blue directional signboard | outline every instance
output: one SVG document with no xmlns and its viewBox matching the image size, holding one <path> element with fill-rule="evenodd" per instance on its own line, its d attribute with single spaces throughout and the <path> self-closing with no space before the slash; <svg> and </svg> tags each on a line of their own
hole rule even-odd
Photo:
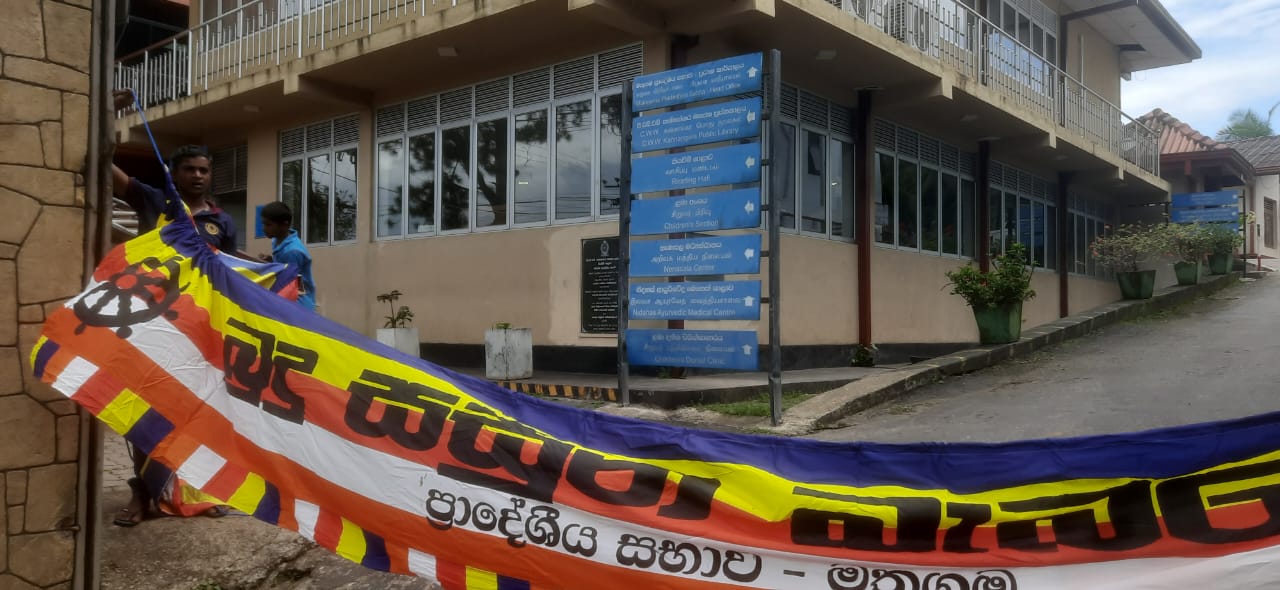
<svg viewBox="0 0 1280 590">
<path fill-rule="evenodd" d="M 753 371 L 758 368 L 758 338 L 755 331 L 662 330 L 633 329 L 626 333 L 626 344 L 628 361 L 635 365 L 689 367 L 713 369 Z"/>
<path fill-rule="evenodd" d="M 1171 211 L 1171 220 L 1175 223 L 1187 223 L 1202 222 L 1206 223 L 1217 222 L 1235 222 L 1239 220 L 1240 212 L 1234 207 L 1224 207 L 1193 209 L 1175 209 Z"/>
<path fill-rule="evenodd" d="M 725 147 L 672 154 L 658 155 L 637 159 L 632 162 L 632 174 L 631 191 L 635 193 L 689 189 L 710 186 L 758 182 L 761 176 L 761 143 L 751 143 Z"/>
<path fill-rule="evenodd" d="M 642 283 L 632 284 L 630 290 L 630 319 L 639 320 L 759 320 L 761 287 L 758 280 L 741 281 L 707 281 L 668 283 Z"/>
<path fill-rule="evenodd" d="M 755 53 L 718 60 L 679 69 L 651 74 L 636 78 L 633 83 L 633 102 L 635 110 L 640 111 L 754 92 L 761 89 L 763 54 Z"/>
<path fill-rule="evenodd" d="M 752 138 L 760 135 L 762 98 L 757 97 L 741 100 L 635 118 L 632 127 L 632 152 L 638 153 L 656 150 L 679 148 L 708 143 Z"/>
<path fill-rule="evenodd" d="M 762 237 L 758 234 L 722 236 L 682 239 L 638 241 L 631 243 L 631 277 L 657 277 L 738 274 L 753 274 L 759 272 Z"/>
<path fill-rule="evenodd" d="M 760 209 L 761 195 L 759 187 L 676 197 L 637 200 L 632 203 L 630 232 L 634 235 L 648 235 L 759 227 L 761 222 Z"/>
<path fill-rule="evenodd" d="M 1238 204 L 1239 196 L 1236 191 L 1226 190 L 1210 192 L 1190 193 L 1180 193 L 1171 195 L 1172 207 L 1176 209 L 1194 207 L 1209 207 L 1234 206 Z"/>
</svg>

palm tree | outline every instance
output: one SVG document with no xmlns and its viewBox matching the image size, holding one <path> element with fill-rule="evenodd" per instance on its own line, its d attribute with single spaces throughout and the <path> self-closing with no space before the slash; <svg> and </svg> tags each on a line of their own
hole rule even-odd
<svg viewBox="0 0 1280 590">
<path fill-rule="evenodd" d="M 1268 110 L 1265 120 L 1251 108 L 1234 110 L 1229 117 L 1227 126 L 1220 130 L 1217 135 L 1218 141 L 1228 141 L 1264 137 L 1275 135 L 1271 125 L 1271 118 L 1280 103 L 1279 101 Z"/>
</svg>

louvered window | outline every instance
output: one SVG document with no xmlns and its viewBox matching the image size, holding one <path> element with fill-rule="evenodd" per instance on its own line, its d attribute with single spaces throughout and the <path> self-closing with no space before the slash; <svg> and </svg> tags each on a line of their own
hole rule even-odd
<svg viewBox="0 0 1280 590">
<path fill-rule="evenodd" d="M 212 193 L 218 195 L 247 190 L 247 161 L 248 153 L 247 144 L 215 151 L 211 154 L 212 158 Z"/>
<path fill-rule="evenodd" d="M 281 169 L 280 174 L 280 197 L 293 213 L 293 226 L 308 244 L 330 244 L 353 242 L 357 237 L 357 158 L 360 133 L 360 119 L 358 115 L 351 115 L 280 132 Z M 375 134 L 390 134 L 403 125 L 402 110 L 383 108 L 374 113 Z"/>
<path fill-rule="evenodd" d="M 433 96 L 414 100 L 407 103 L 407 116 L 408 129 L 410 132 L 434 126 L 437 122 L 437 97 Z"/>
<path fill-rule="evenodd" d="M 554 66 L 553 73 L 554 94 L 556 98 L 562 98 L 590 92 L 594 89 L 594 58 L 583 58 Z"/>
<path fill-rule="evenodd" d="M 401 133 L 405 130 L 405 104 L 399 104 L 378 109 L 376 115 L 376 135 L 379 137 Z"/>
<path fill-rule="evenodd" d="M 513 79 L 514 104 L 518 107 L 546 102 L 550 100 L 550 91 L 551 73 L 548 67 L 537 70 L 516 75 Z"/>
</svg>

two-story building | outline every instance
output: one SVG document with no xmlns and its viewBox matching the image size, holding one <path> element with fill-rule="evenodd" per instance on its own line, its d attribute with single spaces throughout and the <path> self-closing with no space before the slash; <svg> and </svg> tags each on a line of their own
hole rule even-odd
<svg viewBox="0 0 1280 590">
<path fill-rule="evenodd" d="M 1120 110 L 1120 82 L 1132 72 L 1193 61 L 1201 51 L 1157 0 L 200 0 L 191 4 L 191 30 L 118 66 L 117 84 L 138 89 L 162 149 L 191 141 L 214 148 L 217 198 L 250 229 L 255 206 L 281 198 L 297 211 L 296 223 L 314 257 L 320 312 L 365 334 L 382 324 L 375 295 L 396 288 L 415 312 L 426 358 L 449 364 L 480 364 L 484 329 L 499 321 L 532 328 L 539 368 L 612 370 L 616 335 L 583 324 L 583 240 L 618 235 L 622 85 L 637 75 L 749 52 L 778 49 L 782 55 L 781 127 L 776 202 L 782 211 L 780 324 L 787 365 L 845 364 L 857 343 L 919 353 L 977 340 L 976 326 L 964 301 L 948 293 L 944 273 L 1019 240 L 1030 247 L 1037 297 L 1024 309 L 1027 327 L 1116 300 L 1119 292 L 1089 255 L 1085 245 L 1131 206 L 1165 199 L 1171 186 L 1159 176 L 1158 136 Z M 118 121 L 126 143 L 145 143 L 136 112 Z M 265 240 L 249 239 L 246 251 L 267 252 Z"/>
</svg>

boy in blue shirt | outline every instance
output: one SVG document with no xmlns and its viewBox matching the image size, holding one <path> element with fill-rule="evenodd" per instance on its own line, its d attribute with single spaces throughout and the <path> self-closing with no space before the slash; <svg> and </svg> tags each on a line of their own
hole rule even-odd
<svg viewBox="0 0 1280 590">
<path fill-rule="evenodd" d="M 292 216 L 290 208 L 282 202 L 270 202 L 261 209 L 263 234 L 272 239 L 272 255 L 261 257 L 266 261 L 272 261 L 296 267 L 299 272 L 300 288 L 298 303 L 310 310 L 314 311 L 316 306 L 315 287 L 311 272 L 312 260 L 307 250 L 298 236 L 297 231 L 291 228 Z"/>
</svg>

